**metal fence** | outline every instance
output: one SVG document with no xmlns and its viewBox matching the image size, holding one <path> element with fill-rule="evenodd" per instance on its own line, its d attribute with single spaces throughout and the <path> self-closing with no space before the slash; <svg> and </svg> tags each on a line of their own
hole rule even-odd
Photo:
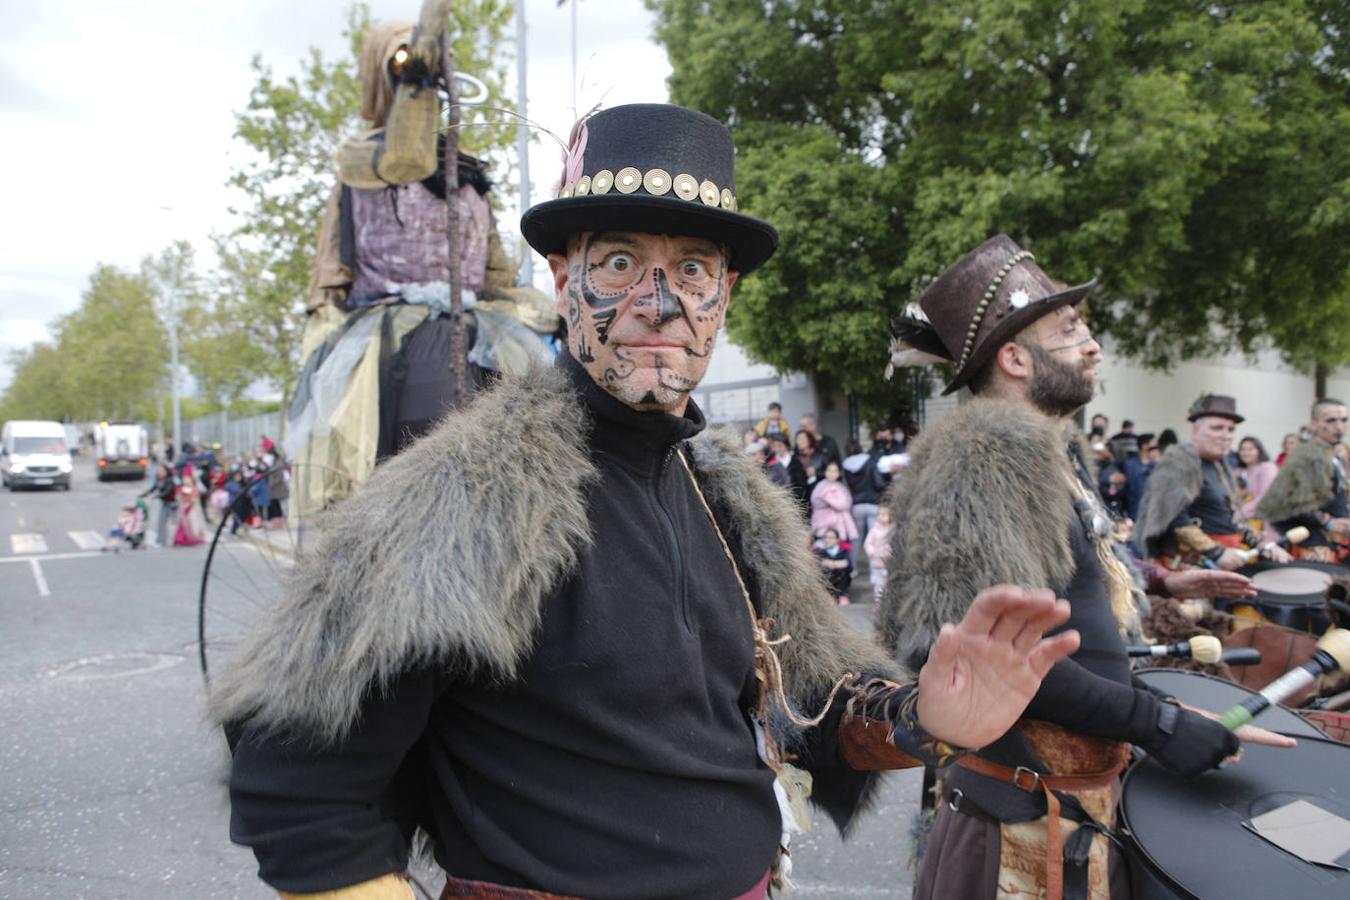
<svg viewBox="0 0 1350 900">
<path fill-rule="evenodd" d="M 279 441 L 282 435 L 283 414 L 280 410 L 247 417 L 233 419 L 223 412 L 183 422 L 183 429 L 186 439 L 194 443 L 208 445 L 220 442 L 224 456 L 228 457 L 249 452 L 260 444 L 262 435 L 266 435 L 275 441 Z"/>
</svg>

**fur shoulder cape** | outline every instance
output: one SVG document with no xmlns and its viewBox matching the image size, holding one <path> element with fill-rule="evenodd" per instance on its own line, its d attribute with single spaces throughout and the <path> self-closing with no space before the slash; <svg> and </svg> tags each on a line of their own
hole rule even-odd
<svg viewBox="0 0 1350 900">
<path fill-rule="evenodd" d="M 532 650 L 544 605 L 592 540 L 585 498 L 598 476 L 586 450 L 589 416 L 561 371 L 538 368 L 519 377 L 506 378 L 397 457 L 379 467 L 365 488 L 323 515 L 318 542 L 299 561 L 280 602 L 267 611 L 226 670 L 212 680 L 209 713 L 218 723 L 249 721 L 255 728 L 293 730 L 325 742 L 338 741 L 353 725 L 367 692 L 383 689 L 412 666 L 438 666 L 470 678 L 509 683 Z M 806 526 L 785 491 L 773 485 L 729 436 L 706 432 L 692 442 L 693 467 L 751 585 L 762 616 L 773 619 L 771 636 L 792 636 L 779 650 L 789 700 L 811 715 L 845 671 L 904 677 L 873 643 L 847 626 L 834 608 L 818 567 L 809 553 Z"/>
<path fill-rule="evenodd" d="M 975 399 L 925 432 L 913 445 L 910 465 L 902 474 L 892 502 L 894 525 L 887 581 L 877 622 L 882 643 L 912 668 L 921 665 L 943 622 L 959 622 L 979 590 L 1003 582 L 1029 588 L 1067 585 L 1075 569 L 1066 535 L 1076 520 L 1069 494 L 1070 479 L 1075 478 L 1066 453 L 1067 439 L 1052 421 L 1005 400 Z"/>
<path fill-rule="evenodd" d="M 1160 551 L 1159 543 L 1168 533 L 1174 520 L 1193 503 L 1203 489 L 1203 475 L 1199 457 L 1191 444 L 1178 444 L 1168 448 L 1150 474 L 1134 528 L 1134 538 L 1137 549 L 1145 558 L 1156 556 Z"/>
<path fill-rule="evenodd" d="M 1319 510 L 1333 498 L 1334 488 L 1333 464 L 1331 460 L 1332 448 L 1315 439 L 1298 445 L 1288 456 L 1275 479 L 1257 505 L 1256 514 L 1267 522 L 1278 522 Z"/>
</svg>

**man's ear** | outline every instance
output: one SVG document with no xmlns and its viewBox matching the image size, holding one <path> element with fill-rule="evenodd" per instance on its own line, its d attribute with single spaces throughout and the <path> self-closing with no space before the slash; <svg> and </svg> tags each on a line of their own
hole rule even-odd
<svg viewBox="0 0 1350 900">
<path fill-rule="evenodd" d="M 740 274 L 738 271 L 730 270 L 727 273 L 727 294 L 729 299 L 734 285 L 738 279 Z"/>
<path fill-rule="evenodd" d="M 557 313 L 567 321 L 567 305 L 566 290 L 569 278 L 568 259 L 565 254 L 548 254 L 547 259 L 554 280 L 555 294 L 555 306 Z"/>
<path fill-rule="evenodd" d="M 1032 372 L 1030 355 L 1023 346 L 1014 341 L 1008 341 L 1001 345 L 996 353 L 995 360 L 996 365 L 1010 378 L 1021 380 L 1031 377 Z"/>
</svg>

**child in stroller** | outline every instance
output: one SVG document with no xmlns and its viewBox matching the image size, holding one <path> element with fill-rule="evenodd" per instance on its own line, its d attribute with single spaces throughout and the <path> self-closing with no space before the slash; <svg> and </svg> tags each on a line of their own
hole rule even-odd
<svg viewBox="0 0 1350 900">
<path fill-rule="evenodd" d="M 145 526 L 148 514 L 144 501 L 138 498 L 133 505 L 122 508 L 115 525 L 109 532 L 108 541 L 102 549 L 119 553 L 124 542 L 133 550 L 139 548 L 144 540 Z"/>
</svg>

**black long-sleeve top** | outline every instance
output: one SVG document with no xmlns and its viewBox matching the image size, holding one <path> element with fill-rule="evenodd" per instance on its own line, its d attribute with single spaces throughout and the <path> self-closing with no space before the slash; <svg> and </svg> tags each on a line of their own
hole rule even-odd
<svg viewBox="0 0 1350 900">
<path fill-rule="evenodd" d="M 565 365 L 595 419 L 590 451 L 602 477 L 587 502 L 595 539 L 569 578 L 545 604 L 535 650 L 515 682 L 497 685 L 467 683 L 437 672 L 409 672 L 384 694 L 367 699 L 357 728 L 333 750 L 318 752 L 280 738 L 246 734 L 237 750 L 231 780 L 231 838 L 254 848 L 262 878 L 279 889 L 300 892 L 329 890 L 404 869 L 412 820 L 431 833 L 437 862 L 456 877 L 594 898 L 724 898 L 747 891 L 770 869 L 782 827 L 770 771 L 760 760 L 747 710 L 757 701 L 751 622 L 733 570 L 679 459 L 676 445 L 703 428 L 703 418 L 692 402 L 684 418 L 635 412 L 602 392 L 570 359 Z M 820 738 L 799 749 L 806 767 L 841 767 L 834 741 Z M 529 547 L 500 547 L 497 552 L 531 552 Z"/>
</svg>

